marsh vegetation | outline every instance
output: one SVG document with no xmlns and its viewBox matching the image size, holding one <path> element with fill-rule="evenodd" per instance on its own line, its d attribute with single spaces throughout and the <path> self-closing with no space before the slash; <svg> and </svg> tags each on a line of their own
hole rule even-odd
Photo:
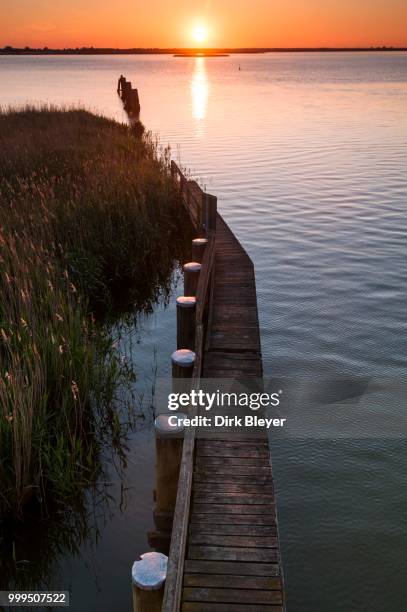
<svg viewBox="0 0 407 612">
<path fill-rule="evenodd" d="M 119 355 L 110 324 L 119 308 L 134 311 L 149 308 L 170 290 L 173 269 L 182 247 L 180 228 L 185 221 L 173 190 L 169 173 L 169 151 L 160 149 L 149 134 L 92 114 L 84 110 L 28 107 L 22 110 L 5 110 L 0 113 L 0 408 L 0 517 L 20 516 L 33 505 L 43 513 L 51 505 L 71 500 L 96 478 L 101 468 L 100 449 L 108 437 L 113 446 L 120 437 L 120 415 L 123 385 L 130 381 L 134 373 Z"/>
</svg>

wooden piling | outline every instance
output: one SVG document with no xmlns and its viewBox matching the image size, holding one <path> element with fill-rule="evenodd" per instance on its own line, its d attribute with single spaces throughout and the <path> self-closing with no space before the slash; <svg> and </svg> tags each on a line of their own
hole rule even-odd
<svg viewBox="0 0 407 612">
<path fill-rule="evenodd" d="M 130 94 L 132 87 L 132 86 L 131 82 L 127 81 L 123 84 L 122 94 L 122 98 L 125 104 Z"/>
<path fill-rule="evenodd" d="M 142 555 L 139 561 L 135 561 L 132 567 L 133 610 L 135 612 L 161 612 L 162 608 L 164 589 L 167 571 L 167 564 L 168 560 L 167 556 L 157 552 L 149 552 Z"/>
<path fill-rule="evenodd" d="M 137 89 L 130 89 L 129 93 L 128 94 L 126 102 L 127 108 L 128 111 L 136 115 L 140 114 L 140 104 L 139 100 L 138 91 Z"/>
<path fill-rule="evenodd" d="M 196 309 L 196 297 L 192 296 L 182 296 L 177 298 L 177 349 L 185 349 L 194 350 L 195 346 Z"/>
<path fill-rule="evenodd" d="M 175 507 L 179 474 L 182 452 L 184 426 L 178 424 L 170 426 L 169 417 L 180 419 L 186 416 L 177 412 L 173 412 L 160 415 L 155 419 L 156 445 L 156 468 L 155 515 L 173 514 Z"/>
<path fill-rule="evenodd" d="M 172 353 L 171 357 L 172 363 L 172 373 L 173 379 L 188 379 L 192 377 L 196 356 L 192 350 L 184 349 L 179 349 Z"/>
<path fill-rule="evenodd" d="M 192 261 L 192 262 L 187 263 L 183 266 L 184 276 L 184 295 L 189 296 L 196 296 L 197 288 L 199 279 L 199 275 L 202 267 L 199 262 Z"/>
<path fill-rule="evenodd" d="M 203 263 L 202 262 L 206 247 L 208 243 L 208 239 L 204 238 L 197 238 L 193 240 L 192 241 L 192 257 L 193 261 L 195 261 L 199 263 Z"/>
<path fill-rule="evenodd" d="M 120 77 L 118 85 L 118 93 L 120 94 L 124 107 L 126 111 L 130 116 L 133 121 L 138 121 L 140 112 L 140 104 L 138 91 L 136 88 L 132 88 L 131 82 L 126 80 L 124 77 Z"/>
</svg>

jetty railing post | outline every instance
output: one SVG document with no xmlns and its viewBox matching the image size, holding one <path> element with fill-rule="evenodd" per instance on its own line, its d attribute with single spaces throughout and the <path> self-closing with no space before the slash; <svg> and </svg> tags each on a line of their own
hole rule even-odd
<svg viewBox="0 0 407 612">
<path fill-rule="evenodd" d="M 167 571 L 168 557 L 161 553 L 157 552 L 149 552 L 142 555 L 140 560 L 134 562 L 132 569 L 133 607 L 134 612 L 161 612 L 163 603 L 164 589 Z"/>
<path fill-rule="evenodd" d="M 202 192 L 201 197 L 199 209 L 198 226 L 203 233 L 207 233 L 208 229 L 207 224 L 207 200 L 206 193 Z"/>
<path fill-rule="evenodd" d="M 196 297 L 192 296 L 182 296 L 177 298 L 177 349 L 185 349 L 194 350 L 195 346 L 196 309 Z"/>
<path fill-rule="evenodd" d="M 198 263 L 202 263 L 205 251 L 206 248 L 208 243 L 208 239 L 204 238 L 197 238 L 193 240 L 192 241 L 192 260 L 198 262 Z"/>
<path fill-rule="evenodd" d="M 185 194 L 185 179 L 182 174 L 180 178 L 180 186 L 181 196 L 184 200 Z"/>
<path fill-rule="evenodd" d="M 190 190 L 187 182 L 185 180 L 186 196 L 187 208 L 190 209 L 190 201 L 191 199 L 190 194 Z"/>
<path fill-rule="evenodd" d="M 196 296 L 199 278 L 202 266 L 199 262 L 192 261 L 187 263 L 183 266 L 184 276 L 184 296 Z"/>
<path fill-rule="evenodd" d="M 216 229 L 217 203 L 217 197 L 209 194 L 205 194 L 206 196 L 206 216 L 207 220 L 206 225 L 206 231 L 208 232 L 217 230 Z"/>
</svg>

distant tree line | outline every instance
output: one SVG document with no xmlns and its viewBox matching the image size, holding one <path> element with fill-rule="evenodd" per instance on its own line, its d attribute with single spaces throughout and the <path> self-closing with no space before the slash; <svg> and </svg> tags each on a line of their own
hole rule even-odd
<svg viewBox="0 0 407 612">
<path fill-rule="evenodd" d="M 97 48 L 92 46 L 88 47 L 63 48 L 53 49 L 46 46 L 41 48 L 34 48 L 27 46 L 19 48 L 7 45 L 0 49 L 0 54 L 7 55 L 22 55 L 26 54 L 47 55 L 92 55 L 115 54 L 173 54 L 181 52 L 187 52 L 196 53 L 200 51 L 222 53 L 255 53 L 278 52 L 302 52 L 306 51 L 310 52 L 367 51 L 406 51 L 407 47 L 378 46 L 341 48 L 337 47 L 333 48 L 327 47 L 305 48 L 307 47 L 289 48 L 219 48 L 215 49 L 179 48 L 169 48 L 165 49 L 155 48 Z"/>
</svg>

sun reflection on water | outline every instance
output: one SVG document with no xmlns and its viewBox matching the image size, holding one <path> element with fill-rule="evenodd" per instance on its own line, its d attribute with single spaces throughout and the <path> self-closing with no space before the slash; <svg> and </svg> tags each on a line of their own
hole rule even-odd
<svg viewBox="0 0 407 612">
<path fill-rule="evenodd" d="M 209 85 L 207 76 L 205 58 L 203 57 L 196 57 L 191 83 L 192 107 L 193 118 L 199 121 L 204 119 L 206 117 L 209 92 Z"/>
</svg>

